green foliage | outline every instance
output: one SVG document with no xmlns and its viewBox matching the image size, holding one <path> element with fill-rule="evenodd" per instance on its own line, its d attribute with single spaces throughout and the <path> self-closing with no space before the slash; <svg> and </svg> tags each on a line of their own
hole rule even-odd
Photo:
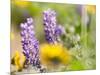
<svg viewBox="0 0 100 75">
<path fill-rule="evenodd" d="M 69 70 L 84 70 L 84 66 L 81 61 L 74 59 L 73 59 L 69 66 Z"/>
</svg>

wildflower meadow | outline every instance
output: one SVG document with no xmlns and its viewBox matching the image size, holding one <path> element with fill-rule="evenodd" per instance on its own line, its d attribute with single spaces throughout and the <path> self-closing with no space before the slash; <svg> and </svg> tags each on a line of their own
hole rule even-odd
<svg viewBox="0 0 100 75">
<path fill-rule="evenodd" d="M 10 49 L 11 55 L 11 74 L 13 75 L 26 73 L 27 74 L 34 73 L 38 73 L 57 72 L 78 71 L 83 70 L 95 70 L 96 68 L 96 6 L 94 5 L 90 5 L 72 4 L 56 3 L 42 2 L 22 1 L 12 0 L 11 3 L 11 26 L 10 37 L 11 45 Z"/>
</svg>

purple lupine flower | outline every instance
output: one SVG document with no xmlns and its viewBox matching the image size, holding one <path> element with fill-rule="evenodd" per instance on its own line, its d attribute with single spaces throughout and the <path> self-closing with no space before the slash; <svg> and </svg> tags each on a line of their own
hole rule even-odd
<svg viewBox="0 0 100 75">
<path fill-rule="evenodd" d="M 35 35 L 33 23 L 33 19 L 31 18 L 27 18 L 27 22 L 23 23 L 22 22 L 20 26 L 21 28 L 21 33 L 22 41 L 21 39 L 23 49 L 23 53 L 24 53 L 28 61 L 32 64 L 33 64 L 33 61 L 37 59 L 38 61 L 38 57 L 36 56 L 38 56 L 39 46 L 39 42 L 35 37 Z M 36 59 L 36 57 L 37 57 L 37 58 Z"/>
<path fill-rule="evenodd" d="M 45 70 L 45 68 L 42 68 L 41 63 L 40 65 L 39 53 L 38 55 L 39 51 L 39 42 L 35 37 L 34 27 L 33 24 L 34 26 L 33 22 L 34 23 L 32 18 L 27 18 L 27 21 L 25 23 L 21 23 L 20 28 L 21 26 L 21 33 L 22 41 L 21 39 L 23 50 L 23 52 L 26 57 L 26 61 L 27 59 L 26 63 L 27 65 L 27 61 L 28 62 L 34 66 L 38 69 L 39 69 L 40 72 L 44 72 Z"/>
<path fill-rule="evenodd" d="M 53 35 L 55 34 L 56 20 L 56 15 L 55 11 L 53 11 L 49 9 L 48 10 L 43 12 L 44 15 L 43 16 L 44 24 L 45 28 L 44 28 L 46 39 L 47 41 L 51 43 L 51 42 L 55 42 L 55 39 Z"/>
<path fill-rule="evenodd" d="M 43 12 L 43 18 L 44 24 L 44 28 L 46 40 L 50 43 L 55 43 L 59 41 L 59 35 L 60 35 L 64 32 L 64 28 L 62 26 L 58 25 L 57 26 L 56 19 L 56 12 L 50 9 L 48 9 L 48 10 Z"/>
<path fill-rule="evenodd" d="M 61 34 L 66 34 L 64 27 L 60 25 L 58 25 L 55 29 L 55 35 L 58 36 L 63 35 Z"/>
</svg>

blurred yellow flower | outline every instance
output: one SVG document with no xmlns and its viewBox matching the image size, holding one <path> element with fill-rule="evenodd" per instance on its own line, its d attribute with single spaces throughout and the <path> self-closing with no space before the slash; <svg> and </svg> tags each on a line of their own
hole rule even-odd
<svg viewBox="0 0 100 75">
<path fill-rule="evenodd" d="M 12 59 L 11 63 L 14 65 L 15 65 L 16 69 L 16 71 L 18 71 L 22 70 L 24 63 L 26 59 L 24 55 L 18 51 L 16 51 Z"/>
<path fill-rule="evenodd" d="M 13 32 L 11 32 L 10 35 L 10 39 L 13 40 L 14 40 L 15 37 Z"/>
<path fill-rule="evenodd" d="M 96 12 L 96 6 L 94 5 L 87 5 L 86 8 L 87 12 L 90 13 L 95 14 Z"/>
<path fill-rule="evenodd" d="M 13 4 L 15 4 L 15 5 L 23 8 L 28 6 L 29 4 L 29 2 L 28 1 L 20 0 L 12 0 Z"/>
<path fill-rule="evenodd" d="M 40 56 L 40 60 L 42 64 L 48 67 L 54 67 L 62 65 L 67 65 L 71 59 L 71 56 L 67 49 L 65 48 L 60 44 L 54 44 L 56 45 L 52 44 L 44 44 L 40 46 L 40 53 L 39 51 Z"/>
</svg>

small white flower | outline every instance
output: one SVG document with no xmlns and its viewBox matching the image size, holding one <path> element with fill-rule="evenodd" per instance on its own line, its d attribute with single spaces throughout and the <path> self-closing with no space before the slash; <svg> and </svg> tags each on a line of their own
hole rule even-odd
<svg viewBox="0 0 100 75">
<path fill-rule="evenodd" d="M 80 41 L 80 37 L 78 33 L 76 36 L 76 40 L 79 41 Z"/>
<path fill-rule="evenodd" d="M 75 30 L 74 26 L 70 26 L 69 31 L 73 33 L 75 32 Z"/>
</svg>

